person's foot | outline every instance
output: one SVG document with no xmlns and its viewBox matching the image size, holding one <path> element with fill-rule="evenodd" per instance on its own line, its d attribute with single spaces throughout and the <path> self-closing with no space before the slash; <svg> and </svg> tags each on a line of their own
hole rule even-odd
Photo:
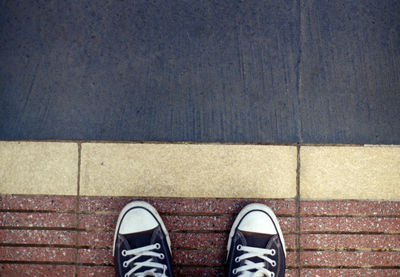
<svg viewBox="0 0 400 277">
<path fill-rule="evenodd" d="M 286 251 L 283 236 L 277 218 L 270 208 L 262 204 L 251 204 L 242 209 L 237 217 L 230 232 L 227 249 L 228 251 L 228 277 L 233 276 L 240 276 L 245 277 L 256 276 L 283 277 L 285 273 L 285 263 Z"/>
<path fill-rule="evenodd" d="M 116 276 L 120 277 L 139 276 L 173 277 L 171 262 L 171 249 L 169 236 L 161 218 L 153 206 L 145 202 L 138 201 L 130 203 L 124 207 L 119 216 L 114 237 L 114 242 L 113 253 L 115 266 Z"/>
</svg>

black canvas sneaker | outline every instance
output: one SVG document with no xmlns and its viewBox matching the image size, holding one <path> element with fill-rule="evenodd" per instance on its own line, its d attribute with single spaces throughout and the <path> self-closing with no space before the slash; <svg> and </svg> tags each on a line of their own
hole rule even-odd
<svg viewBox="0 0 400 277">
<path fill-rule="evenodd" d="M 283 277 L 285 273 L 285 263 L 286 251 L 283 236 L 276 217 L 272 210 L 268 207 L 262 204 L 251 204 L 242 209 L 237 217 L 230 232 L 227 249 L 228 251 L 228 276 L 253 277 L 263 276 L 272 277 Z"/>
<path fill-rule="evenodd" d="M 119 216 L 114 237 L 114 243 L 113 252 L 116 274 L 119 277 L 144 277 L 148 276 L 165 277 L 173 277 L 171 262 L 171 245 L 167 230 L 155 208 L 145 202 L 138 201 L 130 203 L 124 207 Z"/>
</svg>

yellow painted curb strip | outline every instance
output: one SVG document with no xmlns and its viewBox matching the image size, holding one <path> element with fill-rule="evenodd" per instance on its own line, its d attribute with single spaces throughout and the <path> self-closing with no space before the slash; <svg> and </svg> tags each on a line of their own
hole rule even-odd
<svg viewBox="0 0 400 277">
<path fill-rule="evenodd" d="M 295 146 L 234 145 L 154 144 L 141 144 L 83 143 L 82 147 L 81 174 L 80 189 L 81 195 L 139 196 L 178 197 L 232 197 L 255 198 L 292 198 L 296 196 L 296 180 L 297 150 Z"/>
<path fill-rule="evenodd" d="M 259 145 L 193 144 L 117 143 L 81 143 L 80 195 L 151 197 L 215 197 L 238 198 L 296 198 L 297 146 Z M 300 199 L 358 199 L 381 200 L 400 200 L 400 146 L 347 146 L 300 146 Z M 78 142 L 10 142 L 0 141 L 0 194 L 11 194 L 76 195 L 78 186 Z"/>
<path fill-rule="evenodd" d="M 386 146 L 388 147 L 352 147 L 348 146 L 342 147 L 337 147 L 329 146 L 325 147 L 315 146 L 302 146 L 300 153 L 301 164 L 300 173 L 301 198 L 324 199 L 371 199 L 400 200 L 400 147 Z"/>
<path fill-rule="evenodd" d="M 40 194 L 63 195 L 76 195 L 77 191 L 78 159 L 78 146 L 76 143 L 36 142 L 6 142 L 0 141 L 0 193 L 5 194 Z"/>
</svg>

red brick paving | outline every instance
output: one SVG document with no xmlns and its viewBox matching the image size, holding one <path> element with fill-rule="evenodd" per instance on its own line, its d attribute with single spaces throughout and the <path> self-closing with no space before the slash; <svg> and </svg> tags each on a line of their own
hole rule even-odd
<svg viewBox="0 0 400 277">
<path fill-rule="evenodd" d="M 361 218 L 353 217 L 308 217 L 304 218 L 301 218 L 301 232 L 353 232 L 362 233 L 360 232 L 398 233 L 400 224 L 400 217 L 396 218 L 392 218 L 382 217 L 377 218 L 365 217 Z"/>
<path fill-rule="evenodd" d="M 97 247 L 106 248 L 112 246 L 114 233 L 113 231 L 80 231 L 79 234 L 78 241 L 78 245 L 82 247 L 93 247 L 94 244 Z"/>
<path fill-rule="evenodd" d="M 118 216 L 117 214 L 81 214 L 79 217 L 79 227 L 80 229 L 91 230 L 101 229 L 102 230 L 107 230 L 112 231 L 115 227 L 117 222 Z"/>
<path fill-rule="evenodd" d="M 208 276 L 217 277 L 221 277 L 225 276 L 225 267 L 203 267 L 187 266 L 183 266 L 179 267 L 175 266 L 174 271 L 175 276 L 180 276 L 201 277 Z M 78 277 L 88 277 L 86 276 L 105 277 L 114 276 L 114 268 L 110 266 L 78 266 Z M 285 277 L 294 277 L 298 276 L 298 269 L 287 269 L 286 272 Z"/>
<path fill-rule="evenodd" d="M 111 265 L 113 262 L 112 250 L 110 249 L 96 249 L 92 248 L 90 249 L 79 249 L 78 252 L 78 263 L 83 264 L 107 265 Z"/>
<path fill-rule="evenodd" d="M 227 246 L 228 236 L 228 232 L 216 233 L 212 232 L 200 233 L 192 233 L 172 232 L 169 234 L 171 239 L 171 243 L 174 248 L 193 249 L 218 249 L 218 248 L 222 249 Z"/>
<path fill-rule="evenodd" d="M 0 228 L 0 233 L 1 243 L 6 244 L 18 244 L 25 245 L 29 244 L 48 245 L 62 245 L 73 246 L 77 243 L 75 241 L 77 233 L 76 231 L 62 230 L 29 230 L 9 229 L 1 230 Z"/>
<path fill-rule="evenodd" d="M 0 246 L 0 261 L 13 261 L 24 262 L 28 261 L 33 262 L 54 262 L 69 263 L 73 263 L 75 259 L 75 255 L 76 251 L 72 248 L 66 248 L 44 247 L 38 247 L 16 246 L 12 247 L 6 246 Z"/>
<path fill-rule="evenodd" d="M 54 264 L 50 265 L 38 264 L 0 264 L 0 276 L 13 277 L 29 276 L 42 277 L 57 277 L 74 276 L 75 269 L 75 265 L 58 265 Z"/>
<path fill-rule="evenodd" d="M 175 249 L 173 252 L 173 263 L 177 265 L 201 266 L 223 266 L 225 258 L 226 258 L 224 249 L 189 250 L 181 249 Z"/>
<path fill-rule="evenodd" d="M 104 277 L 115 276 L 114 270 L 114 266 L 84 266 L 80 265 L 78 266 L 77 267 L 77 276 L 80 277 Z"/>
<path fill-rule="evenodd" d="M 191 276 L 195 277 L 212 276 L 221 277 L 225 276 L 225 268 L 223 267 L 175 267 L 174 270 L 174 274 L 177 276 Z"/>
<path fill-rule="evenodd" d="M 0 210 L 21 210 L 44 211 L 71 212 L 75 211 L 76 207 L 76 197 L 56 196 L 37 196 L 31 195 L 27 196 L 19 195 L 0 195 Z"/>
<path fill-rule="evenodd" d="M 15 212 L 0 212 L 0 218 L 3 226 L 14 227 L 24 227 L 49 228 L 76 228 L 76 214 L 54 213 L 32 212 L 27 213 Z"/>
<path fill-rule="evenodd" d="M 302 269 L 300 276 L 303 277 L 322 277 L 329 276 L 352 277 L 363 277 L 368 276 L 375 277 L 379 276 L 386 277 L 399 277 L 399 269 L 377 269 L 361 268 L 351 269 L 323 268 L 321 269 Z"/>
<path fill-rule="evenodd" d="M 320 216 L 327 215 L 350 216 L 400 216 L 400 201 L 340 201 L 334 200 L 324 201 L 318 200 L 320 201 L 301 201 L 301 215 L 311 215 Z"/>
<path fill-rule="evenodd" d="M 300 255 L 301 259 L 301 264 L 305 266 L 314 267 L 362 267 L 367 265 L 371 267 L 388 267 L 395 266 L 399 265 L 400 259 L 400 252 L 382 251 L 377 252 L 375 251 L 361 251 L 357 252 L 341 251 L 302 251 Z"/>
<path fill-rule="evenodd" d="M 301 245 L 303 249 L 329 249 L 327 250 L 336 249 L 355 249 L 362 250 L 366 249 L 379 250 L 400 250 L 400 236 L 398 235 L 382 234 L 378 235 L 374 234 L 302 234 L 301 237 Z"/>
<path fill-rule="evenodd" d="M 177 276 L 224 276 L 227 238 L 229 230 L 237 213 L 248 203 L 258 202 L 267 204 L 276 212 L 285 236 L 288 251 L 286 276 L 350 276 L 400 276 L 400 201 L 300 201 L 300 215 L 297 215 L 296 200 L 206 199 L 141 198 L 155 206 L 160 213 L 169 231 L 172 243 L 174 270 Z M 125 197 L 80 197 L 79 202 L 80 216 L 76 216 L 76 197 L 60 196 L 18 196 L 0 195 L 0 276 L 114 276 L 112 252 L 113 233 L 118 215 L 123 206 L 134 199 Z"/>
<path fill-rule="evenodd" d="M 191 276 L 195 277 L 210 276 L 221 277 L 225 276 L 225 268 L 223 267 L 210 267 L 206 268 L 202 267 L 179 267 L 174 270 L 176 276 Z M 286 269 L 285 273 L 285 277 L 294 277 L 298 276 L 298 270 L 296 269 Z"/>
</svg>

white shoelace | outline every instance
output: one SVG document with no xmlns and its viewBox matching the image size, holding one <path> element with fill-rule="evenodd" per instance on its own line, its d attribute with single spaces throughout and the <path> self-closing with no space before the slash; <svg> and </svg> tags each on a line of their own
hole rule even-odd
<svg viewBox="0 0 400 277">
<path fill-rule="evenodd" d="M 235 262 L 239 263 L 239 262 L 244 260 L 245 265 L 241 266 L 237 268 L 233 269 L 233 274 L 241 273 L 238 277 L 260 277 L 265 276 L 270 277 L 274 277 L 275 273 L 271 272 L 265 268 L 265 263 L 263 262 L 256 263 L 249 260 L 248 259 L 255 257 L 259 258 L 269 263 L 272 267 L 276 267 L 276 262 L 265 255 L 274 256 L 277 252 L 273 249 L 267 249 L 238 245 L 237 248 L 238 251 L 243 251 L 244 254 L 236 258 Z M 256 270 L 256 272 L 252 272 L 249 270 Z"/>
<path fill-rule="evenodd" d="M 133 267 L 130 271 L 125 274 L 125 277 L 135 276 L 136 277 L 154 276 L 157 277 L 167 277 L 166 273 L 167 267 L 165 264 L 158 263 L 153 261 L 153 257 L 147 260 L 142 262 L 135 262 Z M 135 256 L 130 259 L 123 262 L 123 267 L 126 268 L 133 262 L 143 256 L 156 257 L 163 259 L 165 258 L 164 254 L 155 252 L 152 250 L 157 250 L 161 247 L 159 243 L 155 244 L 130 250 L 123 250 L 121 254 L 125 257 L 128 256 Z M 153 269 L 144 271 L 143 270 L 144 267 L 151 268 Z M 156 273 L 157 269 L 160 269 L 164 272 L 160 273 Z M 142 269 L 141 273 L 139 270 Z"/>
</svg>

